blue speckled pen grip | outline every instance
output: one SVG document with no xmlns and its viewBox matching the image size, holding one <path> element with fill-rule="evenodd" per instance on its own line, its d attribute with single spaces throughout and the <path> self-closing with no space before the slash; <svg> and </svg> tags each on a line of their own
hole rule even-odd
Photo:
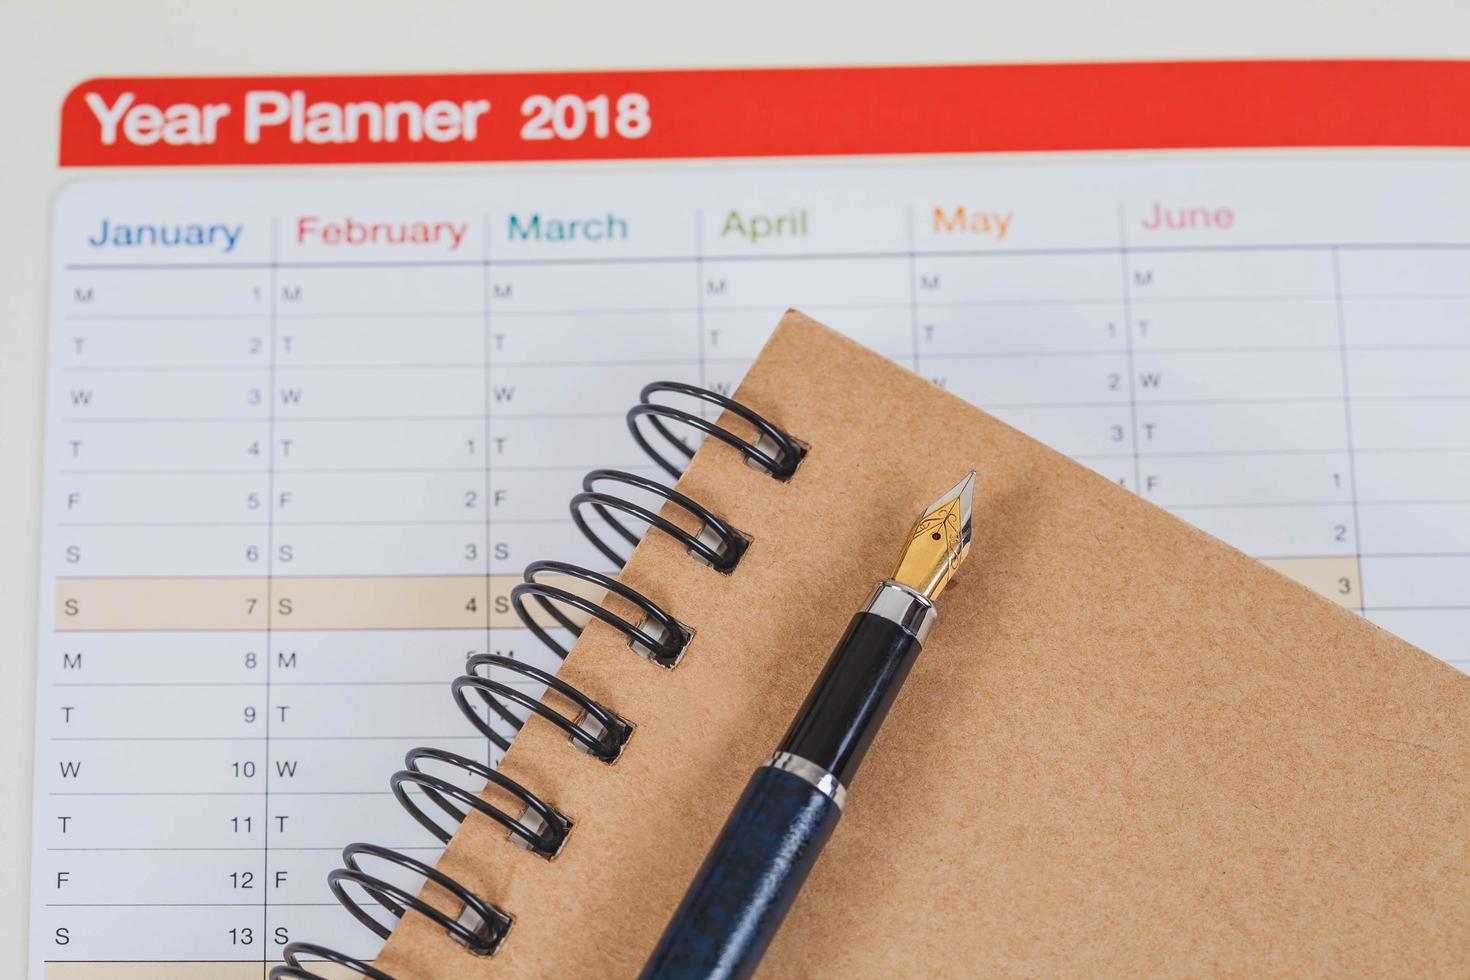
<svg viewBox="0 0 1470 980">
<path fill-rule="evenodd" d="M 840 807 L 801 777 L 769 766 L 756 771 L 643 971 L 643 980 L 668 980 L 672 978 L 742 978 L 751 976 L 840 816 Z"/>
</svg>

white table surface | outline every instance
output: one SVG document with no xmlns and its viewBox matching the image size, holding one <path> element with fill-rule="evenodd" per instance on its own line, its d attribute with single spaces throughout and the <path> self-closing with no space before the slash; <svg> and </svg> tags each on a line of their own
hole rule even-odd
<svg viewBox="0 0 1470 980">
<path fill-rule="evenodd" d="M 1460 0 L 1243 0 L 1227 5 L 1187 4 L 1172 0 L 1040 0 L 880 3 L 869 0 L 803 5 L 784 0 L 749 0 L 737 6 L 660 2 L 534 4 L 455 0 L 413 6 L 382 0 L 259 0 L 229 6 L 161 0 L 116 4 L 95 0 L 5 0 L 0 5 L 0 366 L 0 754 L 0 954 L 0 977 L 24 976 L 28 911 L 36 588 L 49 209 L 55 190 L 68 178 L 55 166 L 59 105 L 76 81 L 99 75 L 325 73 L 842 64 L 875 64 L 1280 57 L 1470 57 L 1470 4 Z"/>
</svg>

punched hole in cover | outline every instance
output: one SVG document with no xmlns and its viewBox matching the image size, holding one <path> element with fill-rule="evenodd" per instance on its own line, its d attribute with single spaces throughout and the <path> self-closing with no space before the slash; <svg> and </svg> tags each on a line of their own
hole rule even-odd
<svg viewBox="0 0 1470 980">
<path fill-rule="evenodd" d="M 758 450 L 777 462 L 782 462 L 782 447 L 769 433 L 759 432 L 758 437 L 753 445 Z M 768 472 L 767 467 L 757 459 L 748 455 L 744 455 L 745 464 L 749 467 L 764 473 Z"/>
<path fill-rule="evenodd" d="M 518 823 L 533 835 L 538 838 L 542 836 L 548 828 L 548 823 L 541 814 L 528 806 L 523 811 L 517 819 Z M 511 842 L 518 847 L 530 851 L 548 859 L 555 857 L 565 842 L 565 835 L 555 852 L 548 854 L 536 850 L 529 840 L 519 834 L 508 831 L 508 836 Z"/>
<path fill-rule="evenodd" d="M 757 432 L 753 446 L 780 464 L 791 463 L 784 447 L 768 432 Z M 777 476 L 749 454 L 741 453 L 745 458 L 745 465 L 769 476 Z M 805 442 L 793 438 L 789 435 L 785 437 L 792 440 L 797 448 L 795 455 L 798 461 L 807 454 L 808 446 Z M 775 479 L 789 479 L 789 475 L 782 478 Z"/>
<path fill-rule="evenodd" d="M 517 819 L 517 823 L 524 827 L 534 836 L 539 837 L 547 827 L 547 823 L 541 815 L 529 807 L 526 807 Z M 518 833 L 508 831 L 509 839 L 517 846 L 527 850 L 533 850 L 532 843 Z"/>
<path fill-rule="evenodd" d="M 589 712 L 583 711 L 576 721 L 576 726 L 596 741 L 600 742 L 608 733 L 608 728 Z M 610 764 L 620 757 L 627 740 L 627 736 L 631 734 L 631 725 L 625 722 L 628 726 L 628 731 L 618 746 L 617 753 L 612 759 L 600 760 Z M 577 750 L 590 755 L 594 754 L 591 748 L 578 739 L 569 736 L 569 740 Z"/>
<path fill-rule="evenodd" d="M 729 554 L 731 547 L 730 543 L 707 523 L 702 525 L 698 533 L 694 536 L 696 540 L 705 545 L 722 558 Z M 691 548 L 687 551 L 694 560 L 709 567 L 715 567 L 705 556 Z M 742 547 L 749 544 L 749 538 L 736 531 L 732 532 L 741 539 L 739 543 Z"/>
<path fill-rule="evenodd" d="M 469 905 L 465 905 L 456 918 L 456 922 L 480 940 L 489 940 L 493 934 L 492 926 Z M 497 951 L 508 930 L 508 926 L 502 928 L 499 937 L 487 952 L 481 955 L 490 955 Z M 451 937 L 462 946 L 471 949 L 470 945 L 464 937 L 458 933 L 451 933 Z M 480 953 L 472 948 L 472 952 Z"/>
<path fill-rule="evenodd" d="M 640 656 L 664 668 L 672 668 L 682 660 L 689 641 L 692 636 L 692 631 L 686 631 L 685 639 L 672 659 L 662 659 L 654 656 L 654 651 L 646 644 L 634 637 L 629 637 L 629 646 Z M 670 630 L 660 621 L 646 614 L 639 626 L 643 632 L 661 644 L 670 638 Z"/>
</svg>

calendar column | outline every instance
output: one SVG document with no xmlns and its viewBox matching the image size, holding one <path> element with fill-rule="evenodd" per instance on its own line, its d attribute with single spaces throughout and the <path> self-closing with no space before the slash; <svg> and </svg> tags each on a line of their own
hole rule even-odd
<svg viewBox="0 0 1470 980">
<path fill-rule="evenodd" d="M 1342 604 L 1361 607 L 1358 545 L 1341 352 L 1338 344 L 1331 253 L 1327 250 L 1213 247 L 1194 244 L 1212 233 L 1201 229 L 1174 248 L 1168 227 L 1155 227 L 1157 210 L 1144 208 L 1129 230 L 1130 241 L 1149 243 L 1127 254 L 1140 465 L 1142 495 Z M 1234 223 L 1218 230 L 1219 245 L 1229 246 Z"/>
<path fill-rule="evenodd" d="M 275 291 L 277 317 L 271 565 L 270 729 L 267 890 L 270 896 L 269 936 L 274 957 L 290 939 L 306 938 L 362 956 L 372 956 L 377 941 L 324 893 L 324 881 L 347 841 L 368 840 L 432 861 L 440 849 L 389 795 L 388 780 L 411 747 L 430 744 L 484 759 L 487 744 L 457 715 L 447 689 L 468 654 L 485 650 L 489 617 L 485 544 L 487 458 L 483 239 L 475 215 L 436 211 L 377 213 L 369 206 L 351 210 L 290 212 L 279 217 L 280 258 Z"/>
<path fill-rule="evenodd" d="M 530 199 L 489 215 L 490 464 L 491 572 L 503 653 L 525 656 L 549 670 L 557 664 L 535 641 L 521 642 L 507 593 L 530 561 L 555 558 L 609 571 L 609 562 L 589 545 L 569 518 L 568 506 L 590 468 L 611 467 L 659 478 L 659 472 L 629 437 L 623 417 L 645 383 L 665 379 L 697 383 L 700 377 L 693 213 L 626 206 L 615 199 L 580 199 L 575 193 L 555 199 Z M 626 496 L 623 487 L 602 487 Z"/>
<path fill-rule="evenodd" d="M 165 209 L 130 215 L 125 208 L 95 212 L 87 229 L 59 229 L 56 248 L 66 258 L 53 283 L 55 319 L 48 454 L 48 488 L 37 708 L 42 724 L 36 771 L 34 944 L 44 960 L 249 960 L 259 962 L 263 945 L 266 729 L 266 554 L 268 535 L 270 347 L 268 225 L 248 215 L 193 215 Z"/>
<path fill-rule="evenodd" d="M 1470 670 L 1470 450 L 1470 404 L 1464 396 L 1470 372 L 1470 248 L 1342 249 L 1338 256 L 1362 547 L 1363 589 L 1370 619 L 1464 670 Z"/>
<path fill-rule="evenodd" d="M 1135 487 L 1134 434 L 1130 378 L 1131 357 L 1114 216 L 1109 202 L 1020 202 L 978 194 L 967 200 L 932 200 L 914 209 L 917 252 L 912 284 L 916 313 L 918 366 L 922 374 L 1036 438 L 1072 456 L 1125 487 Z"/>
<path fill-rule="evenodd" d="M 880 353 L 913 365 L 913 326 L 909 284 L 909 250 L 904 209 L 896 204 L 855 205 L 851 202 L 768 194 L 743 198 L 708 198 L 700 213 L 702 263 L 698 285 L 701 310 L 701 346 L 706 387 L 732 393 L 784 312 L 792 306 Z"/>
</svg>

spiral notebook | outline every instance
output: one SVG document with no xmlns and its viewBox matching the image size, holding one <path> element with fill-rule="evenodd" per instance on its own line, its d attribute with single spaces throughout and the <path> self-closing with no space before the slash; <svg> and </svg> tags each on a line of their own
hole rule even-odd
<svg viewBox="0 0 1470 980">
<path fill-rule="evenodd" d="M 1470 959 L 1470 678 L 804 316 L 787 314 L 734 398 L 774 427 L 757 441 L 748 422 L 727 411 L 720 423 L 779 464 L 806 450 L 790 479 L 776 479 L 728 442 L 706 438 L 676 486 L 696 512 L 671 503 L 621 571 L 607 622 L 593 621 L 576 642 L 545 705 L 580 723 L 581 752 L 566 728 L 533 716 L 480 799 L 520 821 L 520 833 L 440 794 L 467 814 L 417 900 L 375 893 L 404 914 L 372 967 L 394 977 L 627 977 L 637 973 L 752 770 L 769 754 L 849 618 L 887 566 L 915 510 L 976 465 L 974 552 L 944 600 L 939 621 L 850 793 L 845 815 L 763 964 L 763 976 L 1466 973 Z M 589 501 L 628 523 L 610 495 Z M 683 462 L 645 426 L 670 462 Z"/>
</svg>

